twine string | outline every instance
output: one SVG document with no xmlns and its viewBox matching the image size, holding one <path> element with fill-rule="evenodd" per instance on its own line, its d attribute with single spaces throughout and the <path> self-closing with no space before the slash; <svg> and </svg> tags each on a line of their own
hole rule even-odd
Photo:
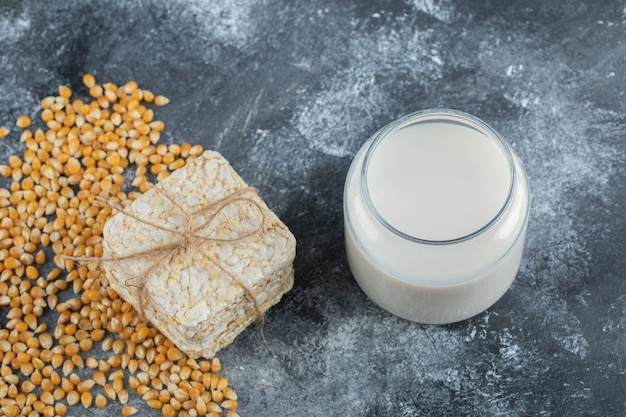
<svg viewBox="0 0 626 417">
<path fill-rule="evenodd" d="M 265 222 L 265 216 L 263 208 L 258 201 L 244 195 L 256 191 L 250 187 L 242 188 L 220 199 L 197 210 L 190 212 L 159 187 L 152 187 L 168 200 L 183 217 L 182 227 L 178 229 L 169 228 L 152 220 L 128 211 L 126 208 L 98 196 L 94 197 L 97 202 L 138 222 L 177 237 L 174 242 L 160 245 L 147 249 L 109 257 L 85 257 L 63 256 L 63 259 L 81 262 L 97 262 L 101 263 L 116 262 L 146 258 L 157 258 L 152 264 L 140 273 L 125 280 L 124 284 L 128 287 L 137 287 L 139 314 L 144 317 L 143 306 L 146 301 L 146 286 L 153 272 L 170 262 L 175 255 L 183 250 L 192 251 L 199 254 L 206 260 L 219 269 L 221 273 L 227 276 L 243 290 L 244 296 L 252 305 L 255 311 L 256 321 L 262 325 L 264 321 L 264 314 L 252 291 L 244 282 L 229 271 L 213 256 L 209 252 L 202 250 L 202 245 L 207 242 L 224 243 L 231 243 L 244 240 L 261 231 Z M 226 218 L 210 229 L 206 230 L 220 214 L 222 214 L 232 204 L 248 203 L 255 207 L 261 215 L 258 226 L 240 233 L 232 238 L 233 230 L 225 237 L 211 236 L 227 225 L 234 224 L 225 213 Z M 210 212 L 205 222 L 195 226 L 193 220 Z M 209 233 L 200 234 L 204 230 Z"/>
</svg>

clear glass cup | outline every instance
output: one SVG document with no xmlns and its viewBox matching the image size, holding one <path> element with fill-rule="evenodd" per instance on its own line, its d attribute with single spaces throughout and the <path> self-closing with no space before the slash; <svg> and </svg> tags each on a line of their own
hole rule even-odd
<svg viewBox="0 0 626 417">
<path fill-rule="evenodd" d="M 432 109 L 411 114 L 389 124 L 373 135 L 356 154 L 347 175 L 344 192 L 344 218 L 346 253 L 351 270 L 358 284 L 371 299 L 383 308 L 400 317 L 421 323 L 442 324 L 460 321 L 480 313 L 498 301 L 511 285 L 518 271 L 523 251 L 530 207 L 528 181 L 521 161 L 502 137 L 483 121 L 466 113 L 445 109 Z"/>
</svg>

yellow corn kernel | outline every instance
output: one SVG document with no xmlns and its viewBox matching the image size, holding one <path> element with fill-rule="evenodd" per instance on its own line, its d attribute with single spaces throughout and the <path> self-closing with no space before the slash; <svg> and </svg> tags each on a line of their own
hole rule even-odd
<svg viewBox="0 0 626 417">
<path fill-rule="evenodd" d="M 94 76 L 92 74 L 88 73 L 87 73 L 83 75 L 82 80 L 83 84 L 88 88 L 90 88 L 90 89 L 96 85 L 96 81 Z"/>
<path fill-rule="evenodd" d="M 31 126 L 31 118 L 26 115 L 22 115 L 18 117 L 16 121 L 16 126 L 22 128 L 27 128 Z"/>
<path fill-rule="evenodd" d="M 92 97 L 97 98 L 102 96 L 103 94 L 103 87 L 97 84 L 95 85 L 89 89 L 89 93 Z M 85 108 L 81 108 L 81 113 L 83 113 L 84 109 Z"/>
<path fill-rule="evenodd" d="M 169 103 L 170 100 L 166 97 L 161 95 L 157 95 L 154 99 L 154 104 L 156 104 L 158 106 L 163 106 Z"/>
<path fill-rule="evenodd" d="M 65 86 L 59 86 L 58 90 L 59 94 L 59 96 L 64 98 L 67 99 L 71 98 L 72 94 L 72 90 L 69 87 Z"/>
</svg>

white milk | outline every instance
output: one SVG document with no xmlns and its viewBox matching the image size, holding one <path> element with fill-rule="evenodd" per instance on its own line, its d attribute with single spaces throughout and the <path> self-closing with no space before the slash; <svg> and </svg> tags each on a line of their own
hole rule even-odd
<svg viewBox="0 0 626 417">
<path fill-rule="evenodd" d="M 446 110 L 436 110 L 416 113 L 391 124 L 372 137 L 357 154 L 347 176 L 344 197 L 345 236 L 348 260 L 355 278 L 365 293 L 382 307 L 399 316 L 422 323 L 447 323 L 465 319 L 481 312 L 498 300 L 510 286 L 517 272 L 522 254 L 529 207 L 527 181 L 521 163 L 506 144 L 483 122 L 463 113 Z"/>
</svg>

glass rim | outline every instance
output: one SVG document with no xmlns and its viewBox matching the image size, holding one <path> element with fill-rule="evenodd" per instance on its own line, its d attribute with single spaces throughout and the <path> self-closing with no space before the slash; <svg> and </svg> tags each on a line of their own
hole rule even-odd
<svg viewBox="0 0 626 417">
<path fill-rule="evenodd" d="M 418 243 L 433 245 L 445 245 L 459 243 L 477 237 L 489 229 L 500 219 L 511 203 L 516 182 L 516 171 L 512 152 L 507 142 L 490 126 L 480 119 L 467 113 L 457 110 L 441 108 L 435 108 L 414 112 L 391 122 L 375 133 L 370 144 L 367 149 L 361 169 L 360 178 L 362 192 L 366 205 L 377 221 L 394 234 L 404 239 Z M 473 129 L 496 141 L 503 150 L 507 160 L 511 177 L 506 199 L 494 217 L 485 224 L 474 231 L 464 235 L 450 239 L 437 240 L 421 238 L 402 231 L 390 224 L 378 210 L 371 199 L 367 179 L 368 167 L 373 154 L 380 143 L 391 134 L 413 124 L 442 121 L 459 125 Z"/>
</svg>

